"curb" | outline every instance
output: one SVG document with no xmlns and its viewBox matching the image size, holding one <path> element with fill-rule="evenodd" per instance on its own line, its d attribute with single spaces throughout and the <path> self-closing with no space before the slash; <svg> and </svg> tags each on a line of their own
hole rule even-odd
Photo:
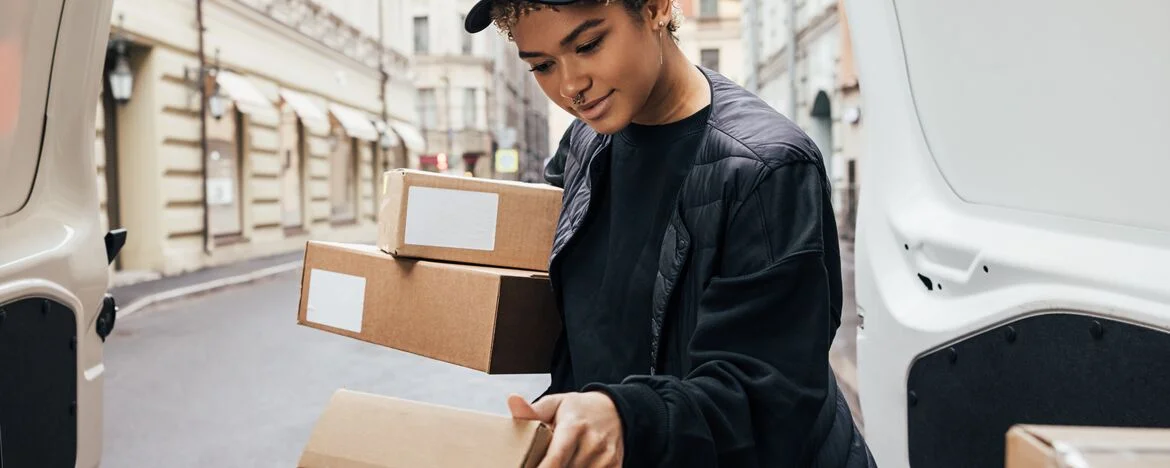
<svg viewBox="0 0 1170 468">
<path fill-rule="evenodd" d="M 302 266 L 302 261 L 295 261 L 258 270 L 248 273 L 209 281 L 204 283 L 182 287 L 145 296 L 124 307 L 119 307 L 116 314 L 116 320 L 121 320 L 136 313 L 149 306 L 195 294 L 206 292 L 251 282 L 268 277 L 294 270 Z"/>
</svg>

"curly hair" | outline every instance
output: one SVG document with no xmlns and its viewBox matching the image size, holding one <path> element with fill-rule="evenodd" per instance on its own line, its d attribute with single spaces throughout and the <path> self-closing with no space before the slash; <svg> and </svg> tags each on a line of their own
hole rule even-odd
<svg viewBox="0 0 1170 468">
<path fill-rule="evenodd" d="M 498 30 L 510 41 L 514 41 L 512 30 L 519 18 L 528 13 L 543 8 L 550 8 L 555 11 L 557 7 L 553 5 L 547 5 L 528 0 L 495 0 L 492 6 L 491 15 Z M 643 19 L 640 12 L 649 0 L 582 0 L 584 2 L 606 5 L 621 3 L 633 17 L 639 21 Z M 672 18 L 666 29 L 673 39 L 677 40 L 676 33 L 681 23 L 681 11 L 676 0 L 671 0 L 672 6 Z"/>
</svg>

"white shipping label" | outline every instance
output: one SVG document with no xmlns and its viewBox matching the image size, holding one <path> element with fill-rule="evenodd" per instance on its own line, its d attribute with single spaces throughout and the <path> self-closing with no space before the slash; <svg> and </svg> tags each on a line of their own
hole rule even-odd
<svg viewBox="0 0 1170 468">
<path fill-rule="evenodd" d="M 359 333 L 361 332 L 364 303 L 364 296 L 366 281 L 364 277 L 356 276 L 316 269 L 311 269 L 309 279 L 306 321 Z"/>
<path fill-rule="evenodd" d="M 494 250 L 498 215 L 499 194 L 494 193 L 412 186 L 409 190 L 405 226 L 405 243 L 411 245 L 457 248 L 489 251 Z"/>
</svg>

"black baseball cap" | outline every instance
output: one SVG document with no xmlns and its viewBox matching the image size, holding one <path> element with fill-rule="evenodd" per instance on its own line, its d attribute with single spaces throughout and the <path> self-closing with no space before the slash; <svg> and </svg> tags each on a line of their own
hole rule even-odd
<svg viewBox="0 0 1170 468">
<path fill-rule="evenodd" d="M 494 0 L 480 0 L 474 5 L 465 18 L 465 28 L 468 33 L 477 33 L 487 28 L 492 22 L 491 11 Z M 529 0 L 535 3 L 550 5 L 565 5 L 575 3 L 581 0 Z"/>
</svg>

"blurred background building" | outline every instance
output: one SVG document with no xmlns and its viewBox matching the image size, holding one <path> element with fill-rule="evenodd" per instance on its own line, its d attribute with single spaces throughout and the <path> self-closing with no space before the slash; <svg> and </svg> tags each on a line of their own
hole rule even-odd
<svg viewBox="0 0 1170 468">
<path fill-rule="evenodd" d="M 742 45 L 746 61 L 745 86 L 800 125 L 814 140 L 821 150 L 834 190 L 834 203 L 842 236 L 850 239 L 853 235 L 856 213 L 856 195 L 860 180 L 857 163 L 860 157 L 861 127 L 860 86 L 853 65 L 853 56 L 843 0 L 744 0 Z"/>
<path fill-rule="evenodd" d="M 104 223 L 129 229 L 130 240 L 115 265 L 122 283 L 299 250 L 308 239 L 361 242 L 375 238 L 382 171 L 399 167 L 512 179 L 532 179 L 547 154 L 548 114 L 541 93 L 521 61 L 498 34 L 465 35 L 461 16 L 473 2 L 462 0 L 115 0 L 95 141 L 97 175 Z"/>
<path fill-rule="evenodd" d="M 427 144 L 421 159 L 423 168 L 436 171 L 506 179 L 531 179 L 524 174 L 544 158 L 547 145 L 547 113 L 538 88 L 512 46 L 493 29 L 481 34 L 467 34 L 463 28 L 464 15 L 475 2 L 471 0 L 417 0 L 410 2 L 412 45 L 418 90 L 418 112 Z"/>
<path fill-rule="evenodd" d="M 742 0 L 682 0 L 679 4 L 683 20 L 677 33 L 681 49 L 691 62 L 719 72 L 735 82 L 743 85 L 745 61 L 742 34 Z"/>
</svg>

